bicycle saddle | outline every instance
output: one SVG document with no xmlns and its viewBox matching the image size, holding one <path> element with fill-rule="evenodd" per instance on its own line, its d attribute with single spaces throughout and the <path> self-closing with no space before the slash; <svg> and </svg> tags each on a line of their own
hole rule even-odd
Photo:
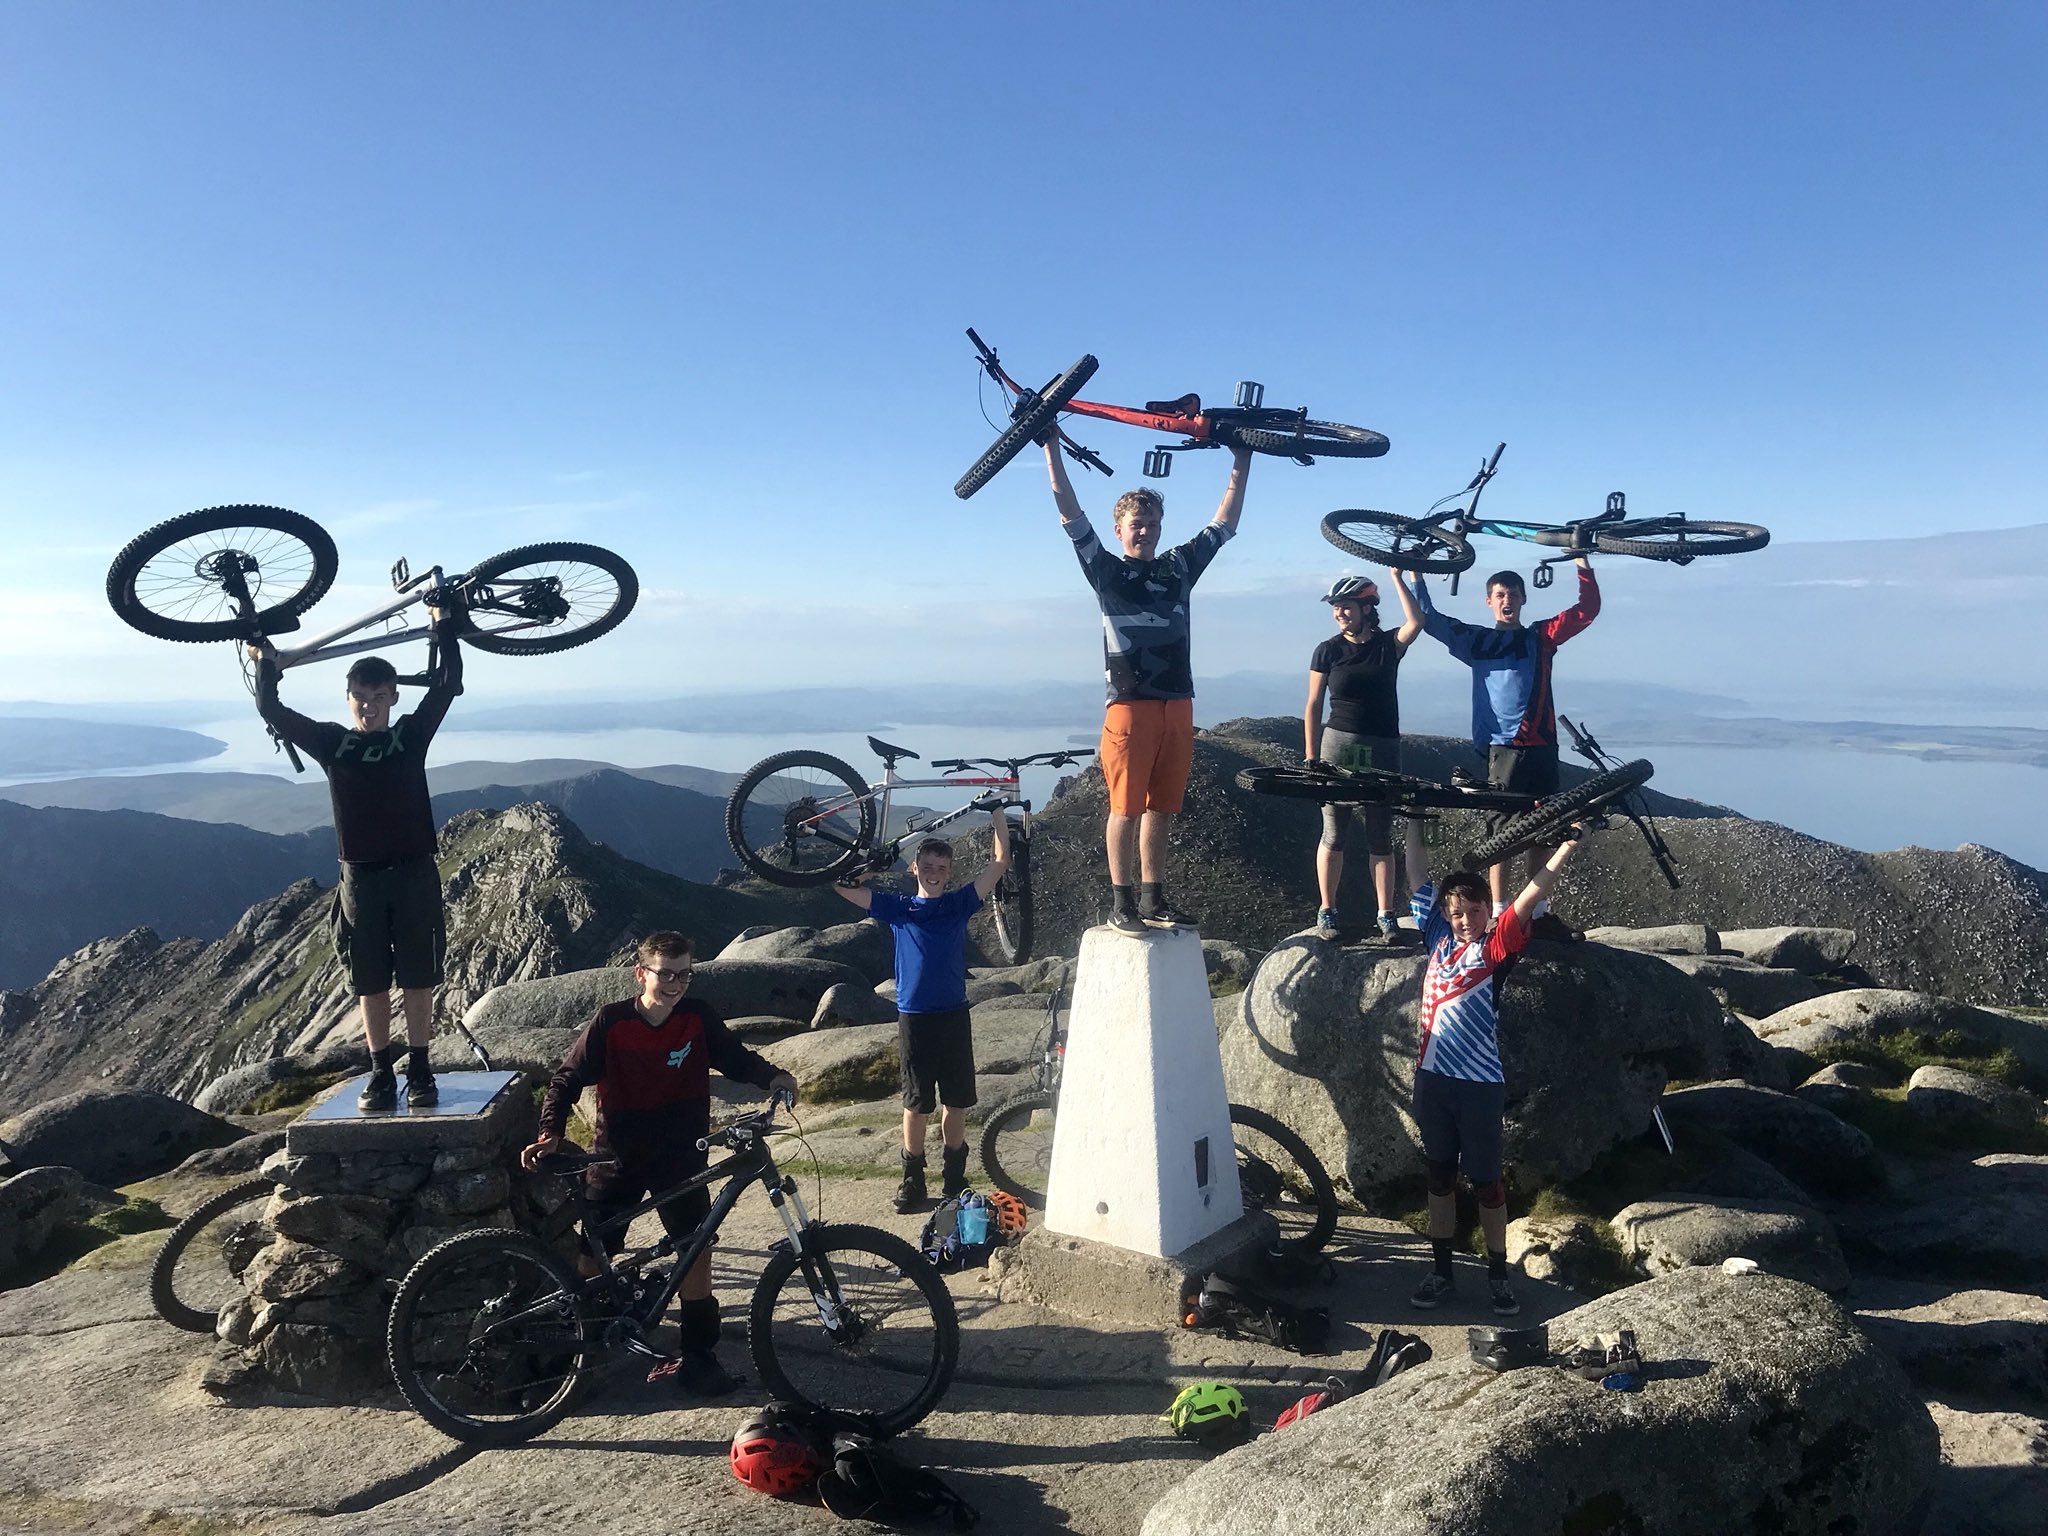
<svg viewBox="0 0 2048 1536">
<path fill-rule="evenodd" d="M 1174 400 L 1160 401 L 1148 401 L 1144 408 L 1148 413 L 1176 415 L 1190 417 L 1200 414 L 1202 407 L 1199 394 L 1189 393 Z"/>
<path fill-rule="evenodd" d="M 866 738 L 871 749 L 876 755 L 884 760 L 885 767 L 892 766 L 897 759 L 921 760 L 919 754 L 909 749 L 893 746 L 871 735 Z"/>
</svg>

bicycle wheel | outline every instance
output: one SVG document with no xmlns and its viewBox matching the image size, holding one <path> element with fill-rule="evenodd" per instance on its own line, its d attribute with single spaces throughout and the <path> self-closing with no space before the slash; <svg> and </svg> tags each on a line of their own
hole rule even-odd
<svg viewBox="0 0 2048 1536">
<path fill-rule="evenodd" d="M 1035 442 L 1054 421 L 1062 409 L 1100 366 L 1095 356 L 1084 354 L 1072 367 L 1047 386 L 1023 416 L 1016 418 L 997 440 L 954 485 L 955 495 L 963 500 L 970 497 L 1027 446 Z"/>
<path fill-rule="evenodd" d="M 871 791 L 855 770 L 835 757 L 806 749 L 775 754 L 751 767 L 733 788 L 726 805 L 725 824 L 729 843 L 748 870 L 773 883 L 799 887 L 820 885 L 855 867 L 870 850 L 875 831 L 875 809 Z"/>
<path fill-rule="evenodd" d="M 557 1423 L 571 1408 L 599 1347 L 576 1295 L 577 1282 L 568 1266 L 534 1238 L 510 1229 L 481 1229 L 458 1234 L 428 1251 L 405 1275 L 392 1301 L 387 1337 L 390 1370 L 405 1401 L 439 1432 L 469 1444 L 510 1445 L 529 1439 Z"/>
<path fill-rule="evenodd" d="M 894 1435 L 924 1419 L 946 1391 L 958 1360 L 959 1326 L 953 1302 L 938 1271 L 906 1241 L 885 1231 L 854 1225 L 816 1225 L 804 1230 L 804 1258 L 785 1243 L 777 1246 L 754 1292 L 748 1321 L 751 1352 L 768 1396 L 855 1417 L 877 1435 Z"/>
<path fill-rule="evenodd" d="M 1383 512 L 1360 509 L 1340 509 L 1324 516 L 1320 530 L 1327 541 L 1355 557 L 1396 568 L 1436 574 L 1454 574 L 1472 567 L 1477 555 L 1460 535 L 1438 526 Z"/>
<path fill-rule="evenodd" d="M 116 615 L 133 628 L 157 638 L 181 642 L 252 638 L 227 584 L 227 571 L 236 570 L 254 605 L 257 624 L 264 634 L 283 630 L 328 591 L 336 573 L 339 555 L 329 534 L 309 518 L 286 509 L 249 505 L 230 505 L 196 511 L 167 520 L 135 538 L 116 556 L 106 579 L 106 595 Z"/>
<path fill-rule="evenodd" d="M 1013 822 L 1010 837 L 1011 853 L 1008 869 L 993 891 L 989 902 L 998 950 L 1009 964 L 1019 964 L 1029 959 L 1034 936 L 1029 837 Z"/>
<path fill-rule="evenodd" d="M 1317 772 L 1303 767 L 1261 766 L 1240 770 L 1235 779 L 1239 787 L 1258 793 L 1325 803 L 1391 804 L 1401 797 L 1392 792 L 1396 787 L 1436 789 L 1440 786 L 1398 775 L 1360 775 L 1333 771 Z"/>
<path fill-rule="evenodd" d="M 1748 552 L 1767 546 L 1770 536 L 1768 529 L 1753 524 L 1668 518 L 1617 524 L 1611 531 L 1595 530 L 1594 547 L 1601 552 L 1683 563 L 1698 557 Z"/>
<path fill-rule="evenodd" d="M 1246 1105 L 1231 1104 L 1229 1110 L 1236 1147 L 1241 1195 L 1245 1210 L 1262 1210 L 1276 1217 L 1283 1245 L 1310 1255 L 1321 1250 L 1335 1230 L 1338 1206 L 1334 1186 L 1319 1159 L 1295 1132 L 1267 1113 Z"/>
<path fill-rule="evenodd" d="M 1390 447 L 1389 438 L 1377 431 L 1335 423 L 1305 420 L 1274 427 L 1257 427 L 1220 424 L 1214 436 L 1224 445 L 1240 444 L 1256 452 L 1289 457 L 1325 457 L 1370 458 L 1384 455 Z"/>
<path fill-rule="evenodd" d="M 1506 822 L 1496 832 L 1472 846 L 1460 858 L 1466 870 L 1482 870 L 1529 848 L 1555 841 L 1555 835 L 1581 816 L 1592 814 L 1643 784 L 1653 775 L 1653 765 L 1646 760 L 1635 760 L 1594 776 L 1539 803 L 1535 808 Z"/>
<path fill-rule="evenodd" d="M 634 607 L 639 592 L 636 574 L 624 559 L 601 547 L 572 541 L 525 546 L 496 555 L 478 564 L 462 578 L 472 628 L 462 634 L 463 642 L 489 654 L 540 656 L 581 645 L 616 627 Z"/>
<path fill-rule="evenodd" d="M 175 1327 L 198 1333 L 213 1334 L 221 1307 L 245 1294 L 239 1277 L 254 1257 L 271 1242 L 274 1235 L 262 1221 L 262 1212 L 277 1187 L 269 1177 L 242 1181 L 207 1200 L 176 1224 L 152 1263 L 149 1278 L 150 1299 L 159 1315 Z"/>
<path fill-rule="evenodd" d="M 1008 1100 L 985 1115 L 979 1146 L 980 1160 L 990 1182 L 1037 1210 L 1044 1207 L 1051 1159 L 1056 1100 L 1054 1094 L 1034 1090 Z"/>
</svg>

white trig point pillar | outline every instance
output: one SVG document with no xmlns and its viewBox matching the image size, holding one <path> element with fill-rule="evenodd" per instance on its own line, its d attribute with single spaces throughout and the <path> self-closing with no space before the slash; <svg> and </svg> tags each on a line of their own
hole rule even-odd
<svg viewBox="0 0 2048 1536">
<path fill-rule="evenodd" d="M 1206 967 L 1197 933 L 1183 929 L 1128 936 L 1097 926 L 1084 934 L 1077 964 L 1044 1221 L 1047 1230 L 1161 1258 L 1182 1254 L 1243 1215 L 1233 1140 Z"/>
</svg>

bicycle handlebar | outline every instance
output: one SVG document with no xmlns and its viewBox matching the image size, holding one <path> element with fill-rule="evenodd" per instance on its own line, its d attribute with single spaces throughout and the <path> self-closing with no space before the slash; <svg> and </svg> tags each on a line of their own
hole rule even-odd
<svg viewBox="0 0 2048 1536">
<path fill-rule="evenodd" d="M 978 766 L 1015 769 L 1040 763 L 1053 766 L 1069 766 L 1094 753 L 1097 749 L 1075 749 L 1071 748 L 1011 758 L 988 757 L 933 760 L 930 766 L 941 771 L 961 771 Z"/>
</svg>

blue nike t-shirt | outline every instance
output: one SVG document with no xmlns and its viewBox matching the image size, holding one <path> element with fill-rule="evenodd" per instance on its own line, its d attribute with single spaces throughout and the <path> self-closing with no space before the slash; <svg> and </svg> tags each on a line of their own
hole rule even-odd
<svg viewBox="0 0 2048 1536">
<path fill-rule="evenodd" d="M 985 903 L 972 882 L 935 898 L 911 897 L 881 891 L 872 892 L 868 915 L 890 926 L 894 938 L 898 1011 L 904 1014 L 944 1012 L 966 1007 L 966 933 L 969 918 Z"/>
</svg>

